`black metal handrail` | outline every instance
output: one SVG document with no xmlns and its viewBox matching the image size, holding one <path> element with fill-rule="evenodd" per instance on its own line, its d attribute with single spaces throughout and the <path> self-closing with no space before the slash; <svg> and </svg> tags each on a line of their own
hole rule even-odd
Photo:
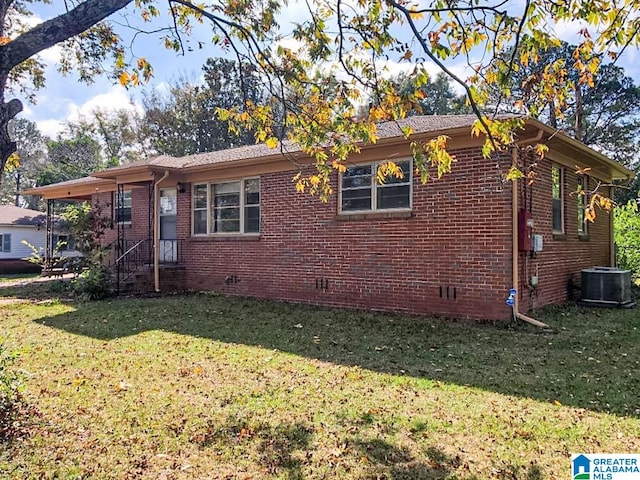
<svg viewBox="0 0 640 480">
<path fill-rule="evenodd" d="M 142 239 L 144 240 L 137 241 L 133 246 L 129 248 L 121 255 L 116 259 L 116 263 L 121 263 L 124 259 L 135 251 L 139 249 L 141 246 L 143 244 L 150 241 L 150 239 Z"/>
<path fill-rule="evenodd" d="M 146 238 L 141 240 L 126 240 L 122 242 L 121 249 L 125 251 L 115 260 L 116 277 L 116 290 L 119 294 L 121 284 L 133 275 L 141 266 L 152 262 L 152 242 L 150 238 Z"/>
<path fill-rule="evenodd" d="M 141 240 L 127 240 L 119 242 L 120 250 L 124 251 L 116 258 L 114 262 L 116 277 L 116 287 L 117 293 L 119 293 L 121 284 L 135 274 L 142 265 L 152 265 L 154 256 L 154 246 L 151 238 L 146 238 Z M 160 264 L 177 264 L 181 263 L 181 259 L 183 239 L 160 239 L 158 245 L 158 260 Z"/>
</svg>

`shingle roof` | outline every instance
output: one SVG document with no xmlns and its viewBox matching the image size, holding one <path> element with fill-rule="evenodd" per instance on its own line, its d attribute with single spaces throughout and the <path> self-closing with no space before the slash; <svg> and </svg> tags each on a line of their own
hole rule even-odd
<svg viewBox="0 0 640 480">
<path fill-rule="evenodd" d="M 270 148 L 263 144 L 251 145 L 216 151 L 196 154 L 180 157 L 174 157 L 163 155 L 137 161 L 124 165 L 111 168 L 101 172 L 101 176 L 105 173 L 113 173 L 141 166 L 164 168 L 188 168 L 258 158 L 300 153 L 300 147 L 288 141 L 284 141 L 278 148 Z M 399 137 L 403 135 L 400 127 L 410 126 L 415 134 L 425 133 L 467 127 L 471 127 L 478 118 L 474 115 L 431 115 L 429 116 L 414 116 L 395 122 L 386 122 L 378 125 L 378 135 L 380 139 Z"/>
<path fill-rule="evenodd" d="M 471 127 L 478 118 L 474 115 L 443 115 L 439 116 L 421 116 L 411 117 L 395 122 L 386 122 L 379 125 L 377 132 L 380 139 L 403 137 L 402 126 L 410 126 L 415 134 L 425 133 L 467 127 Z M 247 159 L 265 157 L 283 154 L 295 154 L 301 151 L 300 147 L 286 140 L 277 149 L 270 148 L 263 144 L 259 144 L 212 152 L 197 154 L 180 158 L 186 160 L 180 167 L 186 168 Z"/>
<path fill-rule="evenodd" d="M 101 179 L 90 176 L 86 176 L 88 177 L 83 177 L 75 179 L 65 181 L 53 184 L 51 186 L 59 187 L 60 186 L 75 186 L 84 184 L 88 184 L 97 181 L 102 181 Z M 41 188 L 49 186 L 47 185 L 40 187 L 34 187 L 37 188 Z"/>
<path fill-rule="evenodd" d="M 151 157 L 131 162 L 104 170 L 95 173 L 101 174 L 107 172 L 117 172 L 134 168 L 147 166 L 151 167 L 168 168 L 182 168 L 189 157 L 179 157 L 179 158 L 166 155 L 161 155 L 159 156 Z"/>
<path fill-rule="evenodd" d="M 17 207 L 13 205 L 0 205 L 0 225 L 31 226 L 41 224 L 39 225 L 44 225 L 46 221 L 46 213 L 34 210 Z"/>
</svg>

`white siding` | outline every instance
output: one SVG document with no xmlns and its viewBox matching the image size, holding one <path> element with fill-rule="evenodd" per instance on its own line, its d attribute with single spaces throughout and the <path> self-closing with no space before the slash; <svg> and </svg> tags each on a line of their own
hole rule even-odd
<svg viewBox="0 0 640 480">
<path fill-rule="evenodd" d="M 36 227 L 30 226 L 20 226 L 0 225 L 0 234 L 11 234 L 11 252 L 0 252 L 0 259 L 21 259 L 30 257 L 33 251 L 27 245 L 23 244 L 23 239 L 40 250 L 40 255 L 44 256 L 46 240 L 46 229 L 42 228 L 38 231 Z M 79 254 L 73 250 L 72 252 L 59 252 L 65 256 L 74 256 Z"/>
</svg>

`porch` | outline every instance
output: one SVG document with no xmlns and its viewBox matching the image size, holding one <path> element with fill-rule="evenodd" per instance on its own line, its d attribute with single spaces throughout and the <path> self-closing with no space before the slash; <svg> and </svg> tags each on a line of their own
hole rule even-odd
<svg viewBox="0 0 640 480">
<path fill-rule="evenodd" d="M 100 261 L 110 273 L 113 293 L 141 293 L 182 290 L 184 283 L 184 269 L 182 265 L 184 240 L 179 240 L 176 227 L 177 191 L 174 179 L 169 179 L 166 173 L 162 176 L 154 175 L 149 179 L 115 179 L 107 184 L 102 179 L 99 188 L 94 180 L 84 188 L 79 188 L 77 184 L 52 193 L 47 200 L 47 214 L 46 218 L 47 238 L 44 256 L 43 275 L 55 275 L 60 268 L 56 255 L 52 227 L 55 212 L 61 201 L 90 202 L 93 208 L 92 213 L 102 220 L 102 228 L 95 228 L 100 246 Z M 94 248 L 84 252 L 86 258 L 97 253 Z M 171 186 L 159 187 L 164 180 Z M 74 272 L 79 273 L 81 269 L 75 268 Z"/>
</svg>

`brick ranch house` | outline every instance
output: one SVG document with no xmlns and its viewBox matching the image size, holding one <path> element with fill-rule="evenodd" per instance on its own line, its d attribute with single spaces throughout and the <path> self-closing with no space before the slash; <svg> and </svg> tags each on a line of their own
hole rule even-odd
<svg viewBox="0 0 640 480">
<path fill-rule="evenodd" d="M 292 145 L 284 144 L 284 152 L 257 145 L 177 158 L 160 156 L 97 172 L 89 177 L 33 189 L 27 193 L 43 195 L 46 200 L 70 199 L 87 200 L 106 206 L 114 224 L 105 241 L 116 243 L 122 271 L 129 272 L 126 263 L 154 265 L 145 277 L 137 265 L 135 277 L 152 290 L 193 289 L 333 306 L 407 312 L 476 319 L 509 319 L 513 311 L 504 303 L 510 288 L 518 288 L 516 310 L 519 314 L 544 305 L 566 301 L 582 268 L 613 265 L 612 217 L 601 210 L 594 223 L 583 223 L 582 197 L 574 194 L 580 182 L 587 189 L 632 177 L 632 172 L 599 153 L 531 118 L 518 135 L 519 147 L 501 158 L 502 169 L 511 164 L 513 154 L 526 164 L 535 161 L 528 146 L 541 142 L 550 146 L 545 159 L 538 164 L 536 183 L 503 182 L 495 161 L 481 158 L 481 140 L 470 136 L 474 115 L 412 117 L 400 123 L 412 126 L 415 138 L 428 139 L 441 134 L 449 136 L 448 147 L 457 160 L 451 173 L 423 185 L 413 174 L 409 146 L 396 123 L 379 126 L 380 140 L 350 158 L 347 173 L 333 176 L 334 194 L 327 203 L 295 191 L 292 176 L 311 161 Z M 380 185 L 375 182 L 376 164 L 391 158 L 407 172 L 405 179 Z M 588 176 L 576 176 L 576 166 L 590 168 Z M 541 251 L 532 253 L 531 234 L 537 235 L 536 242 Z M 610 187 L 600 187 L 607 194 Z"/>
</svg>

